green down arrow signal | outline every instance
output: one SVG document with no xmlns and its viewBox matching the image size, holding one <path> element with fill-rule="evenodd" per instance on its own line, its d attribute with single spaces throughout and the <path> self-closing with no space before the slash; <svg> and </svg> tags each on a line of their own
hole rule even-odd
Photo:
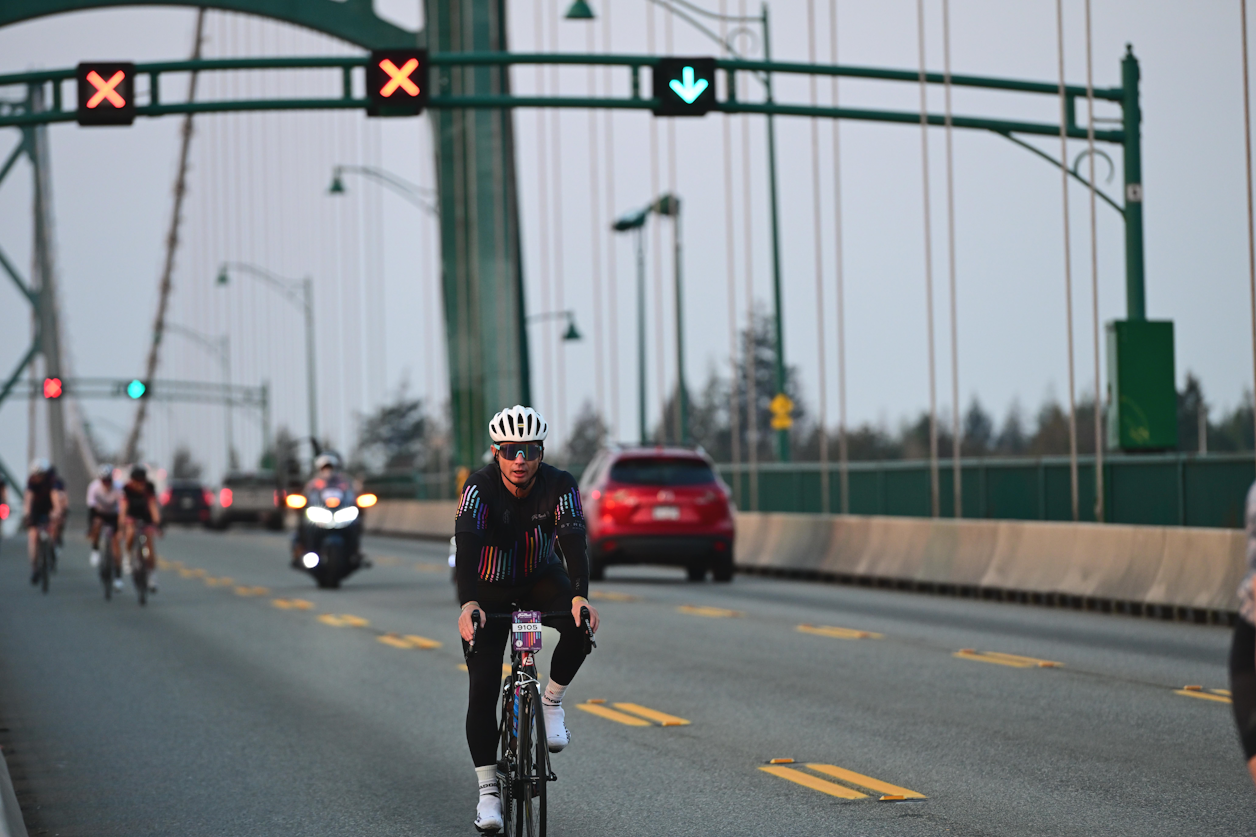
<svg viewBox="0 0 1256 837">
<path fill-rule="evenodd" d="M 669 87 L 687 104 L 693 104 L 709 85 L 707 79 L 695 79 L 695 72 L 693 67 L 685 66 L 682 71 L 682 77 L 683 81 L 674 79 L 669 82 Z"/>
</svg>

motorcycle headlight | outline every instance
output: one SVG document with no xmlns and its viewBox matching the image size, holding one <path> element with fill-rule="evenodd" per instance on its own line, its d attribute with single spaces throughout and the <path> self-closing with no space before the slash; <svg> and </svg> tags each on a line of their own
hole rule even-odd
<svg viewBox="0 0 1256 837">
<path fill-rule="evenodd" d="M 357 519 L 359 515 L 359 510 L 354 506 L 349 506 L 336 511 L 333 516 L 335 526 L 340 527 L 348 525 Z"/>
<path fill-rule="evenodd" d="M 319 506 L 311 506 L 306 509 L 305 513 L 308 520 L 312 523 L 319 526 L 329 526 L 333 521 L 333 512 L 326 508 Z"/>
</svg>

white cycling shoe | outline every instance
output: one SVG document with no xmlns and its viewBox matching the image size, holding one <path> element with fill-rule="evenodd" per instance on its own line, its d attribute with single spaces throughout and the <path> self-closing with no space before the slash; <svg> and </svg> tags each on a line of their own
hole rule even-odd
<svg viewBox="0 0 1256 837">
<path fill-rule="evenodd" d="M 482 833 L 490 833 L 499 832 L 503 828 L 502 805 L 500 795 L 481 795 L 477 807 L 475 828 Z"/>
<path fill-rule="evenodd" d="M 570 735 L 565 725 L 565 714 L 561 704 L 553 705 L 546 703 L 544 698 L 541 703 L 546 732 L 547 743 L 549 752 L 554 753 L 560 752 L 567 747 L 570 742 Z"/>
</svg>

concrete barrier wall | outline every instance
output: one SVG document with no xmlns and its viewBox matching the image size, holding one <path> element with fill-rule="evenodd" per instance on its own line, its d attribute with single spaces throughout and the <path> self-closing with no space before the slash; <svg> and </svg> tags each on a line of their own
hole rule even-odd
<svg viewBox="0 0 1256 837">
<path fill-rule="evenodd" d="M 747 569 L 792 571 L 827 576 L 899 580 L 912 583 L 1022 592 L 1225 612 L 1237 611 L 1236 588 L 1246 571 L 1245 536 L 1241 531 L 1200 528 L 978 520 L 968 521 L 780 513 L 741 513 L 737 519 L 737 566 Z"/>
<path fill-rule="evenodd" d="M 1246 569 L 1244 532 L 1224 529 L 1023 521 L 961 520 L 781 513 L 740 513 L 737 519 L 736 565 L 745 570 L 1015 592 L 1222 612 L 1237 612 L 1236 588 Z M 366 528 L 369 533 L 435 538 L 452 537 L 456 501 L 384 500 L 367 515 Z"/>
</svg>

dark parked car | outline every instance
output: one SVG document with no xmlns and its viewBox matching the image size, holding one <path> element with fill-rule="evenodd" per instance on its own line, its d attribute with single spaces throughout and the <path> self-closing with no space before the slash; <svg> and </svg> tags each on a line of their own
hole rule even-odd
<svg viewBox="0 0 1256 837">
<path fill-rule="evenodd" d="M 269 470 L 250 473 L 228 473 L 210 507 L 210 524 L 213 528 L 224 529 L 234 522 L 258 522 L 275 531 L 283 528 L 286 510 L 283 504 L 283 493 L 278 489 L 275 474 Z"/>
<path fill-rule="evenodd" d="M 183 479 L 172 479 L 159 497 L 162 518 L 164 522 L 179 523 L 205 524 L 209 522 L 212 502 L 212 493 L 197 480 Z"/>
<path fill-rule="evenodd" d="M 734 569 L 734 524 L 730 489 L 716 474 L 711 461 L 701 451 L 671 447 L 604 449 L 589 463 L 580 485 L 588 526 L 592 579 L 603 579 L 607 565 L 640 564 L 684 566 L 691 581 L 701 581 L 709 570 L 716 581 L 731 581 Z"/>
</svg>

